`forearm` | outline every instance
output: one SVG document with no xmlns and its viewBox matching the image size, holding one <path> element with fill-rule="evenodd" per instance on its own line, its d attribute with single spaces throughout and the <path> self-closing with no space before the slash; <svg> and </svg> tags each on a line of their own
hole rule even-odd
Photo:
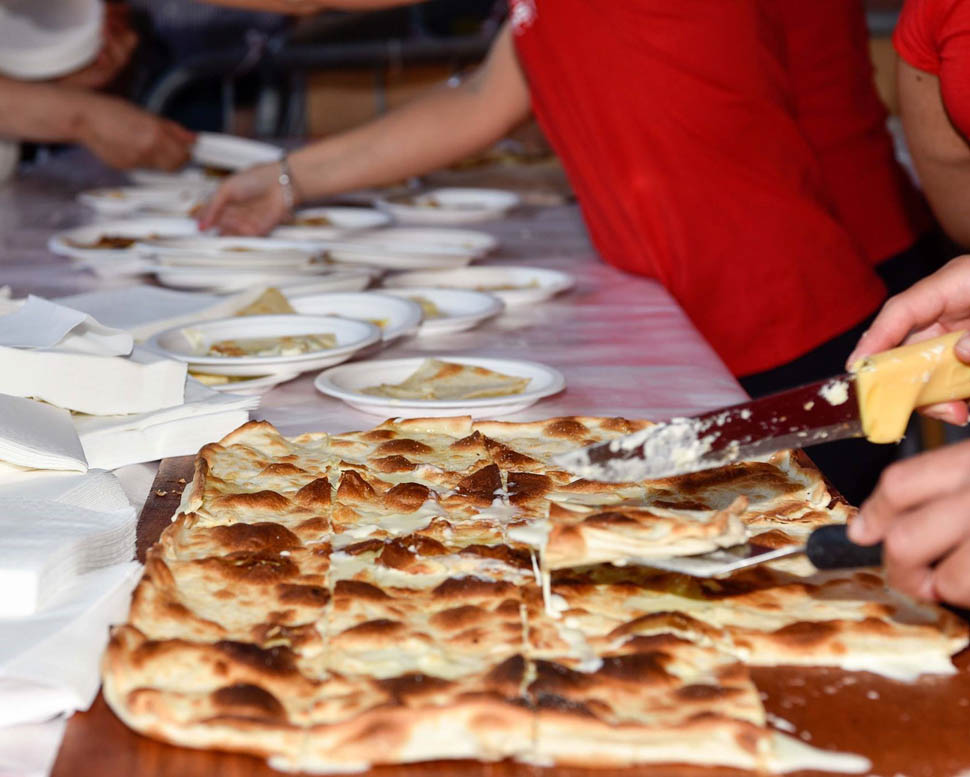
<svg viewBox="0 0 970 777">
<path fill-rule="evenodd" d="M 309 146 L 292 154 L 290 158 L 297 188 L 304 199 L 312 199 L 360 188 L 384 185 L 439 168 L 493 143 L 528 115 L 530 106 L 527 86 L 516 61 L 509 36 L 503 33 L 497 41 L 488 60 L 476 74 L 458 87 L 441 87 L 376 121 Z"/>
<path fill-rule="evenodd" d="M 900 113 L 908 147 L 914 162 L 922 188 L 940 224 L 952 239 L 965 246 L 970 246 L 970 146 L 951 121 L 943 103 L 939 79 L 934 75 L 920 71 L 901 60 L 898 64 L 897 81 L 900 104 Z"/>
<path fill-rule="evenodd" d="M 83 94 L 73 89 L 45 83 L 23 82 L 0 76 L 0 135 L 38 142 L 74 142 L 79 138 L 83 121 Z"/>
</svg>

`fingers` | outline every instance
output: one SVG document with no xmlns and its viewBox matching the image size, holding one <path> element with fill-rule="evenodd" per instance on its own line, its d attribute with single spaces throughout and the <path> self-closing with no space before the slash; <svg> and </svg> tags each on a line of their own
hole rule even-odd
<svg viewBox="0 0 970 777">
<path fill-rule="evenodd" d="M 934 594 L 933 598 L 965 608 L 970 608 L 970 550 L 970 542 L 965 542 L 935 567 L 932 573 L 930 584 Z"/>
<path fill-rule="evenodd" d="M 922 454 L 893 464 L 884 471 L 874 492 L 862 506 L 860 513 L 850 526 L 849 536 L 855 543 L 870 545 L 885 539 L 890 527 L 906 513 L 924 504 L 957 492 L 970 489 L 970 442 L 963 442 Z"/>
<path fill-rule="evenodd" d="M 970 414 L 966 403 L 957 401 L 953 401 L 920 408 L 920 412 L 925 416 L 958 426 L 965 426 L 970 418 Z"/>
<path fill-rule="evenodd" d="M 888 300 L 847 360 L 847 368 L 861 358 L 899 345 L 913 330 L 922 330 L 933 325 L 940 326 L 938 333 L 956 328 L 947 323 L 967 318 L 970 314 L 970 256 L 962 256 L 953 260 L 937 272 L 923 279 L 904 292 Z M 961 357 L 970 362 L 970 342 L 962 342 L 959 351 Z"/>
<path fill-rule="evenodd" d="M 901 515 L 887 533 L 884 543 L 883 555 L 889 584 L 898 590 L 921 599 L 934 599 L 937 594 L 933 565 L 941 558 L 947 557 L 970 540 L 970 495 L 965 490 L 936 500 L 920 508 Z M 946 586 L 952 587 L 954 582 L 946 578 Z M 964 573 L 970 583 L 970 576 L 965 568 Z"/>
<path fill-rule="evenodd" d="M 164 120 L 157 120 L 154 136 L 148 147 L 143 149 L 138 162 L 139 166 L 170 170 L 178 169 L 188 161 L 193 136 L 177 124 Z"/>
<path fill-rule="evenodd" d="M 213 196 L 203 207 L 202 212 L 198 219 L 199 228 L 204 231 L 212 228 L 220 221 L 224 209 L 227 204 L 233 197 L 232 185 L 232 178 L 221 185 Z"/>
</svg>

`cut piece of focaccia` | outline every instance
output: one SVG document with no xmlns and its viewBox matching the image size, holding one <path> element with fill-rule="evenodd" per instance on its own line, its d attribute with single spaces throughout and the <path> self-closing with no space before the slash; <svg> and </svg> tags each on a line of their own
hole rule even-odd
<svg viewBox="0 0 970 777">
<path fill-rule="evenodd" d="M 482 398 L 508 396 L 522 393 L 532 380 L 528 377 L 512 376 L 479 366 L 454 363 L 428 358 L 407 378 L 399 384 L 382 384 L 362 389 L 363 393 L 399 399 L 434 400 L 466 400 Z"/>
<path fill-rule="evenodd" d="M 602 566 L 553 573 L 548 598 L 565 619 L 582 631 L 593 650 L 601 651 L 635 637 L 669 631 L 717 648 L 755 666 L 800 665 L 835 666 L 851 670 L 867 670 L 908 680 L 922 672 L 953 673 L 950 657 L 968 644 L 967 625 L 946 610 L 930 605 L 920 605 L 888 589 L 882 576 L 868 571 L 824 573 L 803 577 L 762 567 L 741 573 L 727 580 L 705 580 L 643 568 Z"/>
<path fill-rule="evenodd" d="M 527 688 L 536 710 L 536 754 L 541 761 L 567 765 L 594 767 L 620 767 L 649 763 L 714 764 L 761 770 L 770 752 L 770 739 L 759 694 L 745 667 L 733 657 L 667 633 L 628 641 L 602 655 L 598 668 L 582 671 L 561 660 L 536 660 L 535 677 Z"/>
</svg>

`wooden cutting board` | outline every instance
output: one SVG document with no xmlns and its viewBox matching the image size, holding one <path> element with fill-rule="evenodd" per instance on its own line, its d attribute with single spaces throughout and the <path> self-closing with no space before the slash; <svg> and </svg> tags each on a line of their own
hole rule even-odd
<svg viewBox="0 0 970 777">
<path fill-rule="evenodd" d="M 864 754 L 874 763 L 871 774 L 883 777 L 955 777 L 963 771 L 970 776 L 970 649 L 956 657 L 957 675 L 945 677 L 928 677 L 912 684 L 899 683 L 875 675 L 822 668 L 794 668 L 752 669 L 753 674 L 773 723 L 817 747 Z M 187 749 L 160 743 L 132 732 L 116 718 L 99 695 L 91 709 L 70 719 L 51 777 L 280 777 L 261 760 L 250 756 Z M 625 770 L 549 769 L 504 762 L 492 764 L 464 761 L 375 768 L 366 774 L 376 777 L 535 777 L 550 772 L 562 777 L 633 777 L 637 775 L 672 777 L 750 777 L 750 773 L 734 770 L 676 766 L 651 766 Z M 191 481 L 193 456 L 164 460 L 139 521 L 137 550 L 140 561 L 176 511 L 184 486 Z"/>
</svg>

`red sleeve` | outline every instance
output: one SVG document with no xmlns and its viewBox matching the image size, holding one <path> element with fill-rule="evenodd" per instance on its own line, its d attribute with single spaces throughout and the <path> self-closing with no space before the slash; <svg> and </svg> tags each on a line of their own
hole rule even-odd
<svg viewBox="0 0 970 777">
<path fill-rule="evenodd" d="M 938 75 L 941 68 L 941 55 L 942 41 L 939 34 L 942 20 L 948 13 L 953 0 L 906 0 L 893 36 L 894 47 L 902 59 L 915 68 Z"/>
</svg>

